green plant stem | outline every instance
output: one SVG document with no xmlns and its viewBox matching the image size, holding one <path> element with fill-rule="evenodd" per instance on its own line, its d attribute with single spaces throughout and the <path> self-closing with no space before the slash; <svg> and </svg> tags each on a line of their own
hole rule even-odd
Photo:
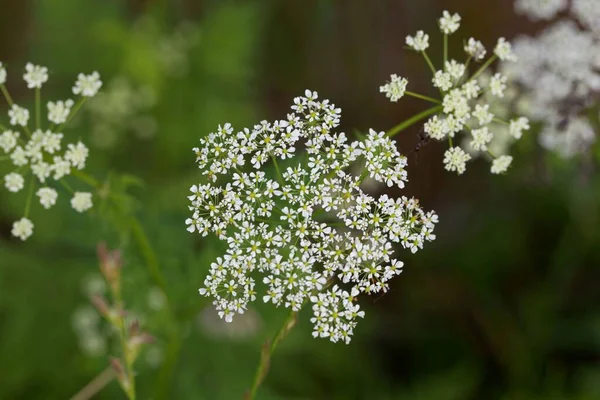
<svg viewBox="0 0 600 400">
<path fill-rule="evenodd" d="M 284 186 L 285 182 L 281 173 L 277 160 L 275 156 L 270 157 L 272 158 L 280 184 Z"/>
<path fill-rule="evenodd" d="M 176 364 L 179 357 L 182 345 L 179 324 L 174 308 L 167 295 L 166 289 L 167 285 L 166 280 L 163 275 L 155 252 L 140 222 L 134 217 L 132 217 L 130 223 L 133 236 L 138 246 L 145 261 L 149 273 L 155 285 L 159 287 L 162 292 L 167 303 L 167 309 L 169 316 L 171 322 L 169 326 L 169 334 L 170 338 L 164 362 L 160 371 L 157 383 L 156 399 L 168 399 L 169 395 L 168 393 L 169 383 L 171 381 Z"/>
<path fill-rule="evenodd" d="M 109 366 L 89 383 L 72 397 L 70 400 L 88 400 L 93 398 L 97 394 L 108 384 L 115 378 L 115 373 L 112 367 Z"/>
<path fill-rule="evenodd" d="M 409 96 L 427 101 L 433 103 L 437 104 L 441 104 L 441 101 L 434 98 L 423 95 L 413 92 L 409 91 L 405 91 L 405 94 Z"/>
<path fill-rule="evenodd" d="M 252 387 L 245 397 L 245 400 L 254 400 L 258 389 L 266 377 L 270 367 L 270 363 L 272 355 L 280 341 L 286 337 L 287 335 L 296 324 L 298 312 L 292 310 L 272 341 L 265 342 L 262 349 L 260 362 L 256 371 Z"/>
<path fill-rule="evenodd" d="M 477 79 L 497 58 L 497 56 L 495 54 L 483 64 L 475 73 L 470 79 L 471 80 Z"/>
<path fill-rule="evenodd" d="M 424 58 L 430 69 L 434 76 L 436 74 L 436 70 L 431 60 L 425 50 L 421 52 L 423 54 Z"/>
<path fill-rule="evenodd" d="M 35 178 L 36 177 L 32 176 L 30 182 L 28 196 L 26 201 L 26 205 L 24 215 L 25 218 L 28 218 L 30 210 L 32 198 L 33 197 L 34 185 Z"/>
<path fill-rule="evenodd" d="M 426 118 L 431 115 L 435 114 L 441 111 L 444 108 L 440 105 L 441 106 L 436 106 L 422 112 L 406 120 L 392 128 L 386 133 L 386 137 L 392 137 L 400 132 L 413 125 L 421 120 Z"/>
<path fill-rule="evenodd" d="M 135 380 L 133 368 L 133 361 L 130 356 L 128 350 L 127 327 L 123 315 L 118 314 L 118 330 L 120 342 L 122 348 L 122 352 L 125 365 L 126 382 L 120 382 L 122 387 L 126 394 L 129 400 L 135 400 L 136 398 Z M 119 287 L 119 289 L 113 291 L 113 295 L 115 299 L 117 313 L 121 313 L 124 308 L 123 303 Z"/>
<path fill-rule="evenodd" d="M 36 129 L 41 129 L 41 90 L 40 88 L 36 88 L 35 93 L 35 105 L 36 125 Z"/>
<path fill-rule="evenodd" d="M 4 83 L 3 85 L 0 85 L 0 89 L 2 92 L 8 104 L 11 106 L 15 103 L 14 102 L 11 97 Z"/>
</svg>

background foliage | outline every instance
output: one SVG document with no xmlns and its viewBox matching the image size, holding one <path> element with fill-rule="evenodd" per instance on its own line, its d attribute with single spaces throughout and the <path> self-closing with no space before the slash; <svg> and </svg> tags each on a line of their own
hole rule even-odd
<svg viewBox="0 0 600 400">
<path fill-rule="evenodd" d="M 390 73 L 410 72 L 416 85 L 426 86 L 428 77 L 421 60 L 402 50 L 405 35 L 421 28 L 434 32 L 435 19 L 445 7 L 462 14 L 464 36 L 475 35 L 489 44 L 494 38 L 536 29 L 513 16 L 505 0 L 489 0 L 484 10 L 478 1 L 316 1 L 146 1 L 41 0 L 5 2 L 0 20 L 0 54 L 12 73 L 9 87 L 19 102 L 28 101 L 16 73 L 27 60 L 50 67 L 49 91 L 56 98 L 65 97 L 77 72 L 100 71 L 107 88 L 118 76 L 157 99 L 143 110 L 155 125 L 113 126 L 114 144 L 92 146 L 89 169 L 118 195 L 97 206 L 90 219 L 76 215 L 64 204 L 50 213 L 34 209 L 35 235 L 24 244 L 9 237 L 11 222 L 22 213 L 22 199 L 0 190 L 0 399 L 63 399 L 71 396 L 104 369 L 115 344 L 107 328 L 86 314 L 87 294 L 97 280 L 96 242 L 124 249 L 126 302 L 157 340 L 138 362 L 140 398 L 199 399 L 240 399 L 251 383 L 263 340 L 272 335 L 286 314 L 258 306 L 233 325 L 223 325 L 197 294 L 208 266 L 221 250 L 218 242 L 185 232 L 187 188 L 200 179 L 191 150 L 199 138 L 226 121 L 238 128 L 284 115 L 293 97 L 310 87 L 343 108 L 342 125 L 345 130 L 387 129 L 423 106 L 413 100 L 392 106 L 376 90 Z M 301 314 L 300 324 L 279 347 L 259 399 L 347 399 L 416 400 L 491 399 L 600 399 L 600 179 L 597 174 L 598 156 L 565 161 L 539 151 L 533 137 L 520 143 L 515 156 L 517 164 L 506 177 L 488 177 L 487 166 L 474 164 L 461 179 L 443 171 L 440 149 L 433 143 L 415 153 L 418 126 L 398 139 L 401 151 L 409 156 L 409 194 L 419 197 L 426 209 L 435 209 L 440 216 L 436 243 L 416 256 L 405 254 L 405 271 L 386 296 L 362 302 L 367 312 L 350 347 L 312 339 L 307 315 Z M 166 278 L 166 290 L 174 311 L 175 324 L 148 271 L 149 257 L 130 222 L 133 215 L 140 219 Z M 91 113 L 82 113 L 73 131 L 89 144 L 96 123 Z M 114 381 L 98 395 L 99 400 L 124 397 Z M 111 112 L 123 112 L 132 102 L 125 101 Z"/>
</svg>

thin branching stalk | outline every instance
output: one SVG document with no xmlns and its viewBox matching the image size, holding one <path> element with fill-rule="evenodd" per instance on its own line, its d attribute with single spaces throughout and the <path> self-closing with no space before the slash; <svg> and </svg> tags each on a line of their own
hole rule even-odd
<svg viewBox="0 0 600 400">
<path fill-rule="evenodd" d="M 87 400 L 92 399 L 96 395 L 114 379 L 116 375 L 114 369 L 109 366 L 72 397 L 70 400 Z"/>
<path fill-rule="evenodd" d="M 428 117 L 441 111 L 443 107 L 441 105 L 439 106 L 433 107 L 418 114 L 406 120 L 392 128 L 386 133 L 386 136 L 391 137 L 395 136 L 395 135 L 411 126 L 420 121 Z"/>
</svg>

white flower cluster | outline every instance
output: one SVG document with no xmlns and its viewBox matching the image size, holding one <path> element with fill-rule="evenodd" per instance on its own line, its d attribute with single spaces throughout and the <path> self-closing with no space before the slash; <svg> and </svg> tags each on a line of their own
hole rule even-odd
<svg viewBox="0 0 600 400">
<path fill-rule="evenodd" d="M 5 67 L 0 62 L 0 84 L 10 107 L 8 114 L 12 127 L 8 129 L 3 127 L 0 136 L 0 148 L 5 155 L 2 159 L 10 160 L 15 169 L 4 177 L 4 185 L 8 191 L 15 193 L 24 189 L 26 176 L 31 178 L 28 205 L 33 195 L 36 184 L 41 187 L 35 192 L 43 208 L 48 209 L 56 204 L 58 193 L 50 184 L 61 180 L 72 173 L 73 169 L 82 170 L 85 166 L 88 155 L 88 149 L 82 142 L 70 143 L 63 147 L 63 129 L 69 120 L 74 103 L 72 100 L 47 102 L 47 119 L 51 123 L 48 129 L 41 128 L 39 118 L 35 123 L 35 130 L 29 129 L 30 115 L 28 110 L 14 104 L 4 85 L 7 74 Z M 73 93 L 88 97 L 94 96 L 102 85 L 98 72 L 88 75 L 80 74 L 73 88 Z M 47 67 L 38 66 L 28 63 L 23 78 L 30 89 L 40 90 L 49 77 Z M 27 215 L 29 208 L 27 205 L 24 217 L 14 223 L 12 229 L 12 235 L 25 241 L 33 232 L 34 225 Z M 76 211 L 83 212 L 92 207 L 91 193 L 82 193 L 76 192 L 70 202 Z M 35 115 L 41 115 L 41 110 L 37 109 Z"/>
<path fill-rule="evenodd" d="M 424 124 L 424 131 L 430 137 L 437 140 L 448 140 L 449 148 L 445 153 L 443 162 L 446 169 L 461 174 L 466 170 L 466 163 L 473 157 L 460 146 L 453 146 L 453 139 L 459 132 L 466 132 L 471 136 L 465 149 L 472 153 L 482 152 L 487 154 L 493 159 L 491 173 L 497 174 L 506 172 L 512 161 L 512 157 L 492 153 L 488 147 L 494 138 L 496 128 L 490 124 L 510 126 L 510 133 L 514 139 L 520 139 L 523 132 L 529 129 L 528 119 L 522 117 L 511 121 L 502 121 L 490 111 L 490 105 L 486 101 L 488 95 L 498 98 L 503 98 L 507 87 L 508 77 L 500 73 L 496 73 L 487 80 L 479 79 L 495 58 L 504 61 L 515 61 L 516 57 L 509 42 L 502 38 L 498 40 L 493 52 L 495 54 L 476 72 L 470 75 L 469 68 L 472 61 L 482 61 L 486 54 L 486 49 L 480 41 L 470 37 L 464 47 L 468 59 L 463 63 L 453 60 L 445 60 L 443 68 L 436 71 L 426 52 L 429 45 L 428 36 L 420 30 L 416 35 L 406 37 L 406 44 L 412 49 L 423 54 L 431 68 L 434 75 L 432 80 L 433 86 L 439 90 L 442 99 L 439 101 L 406 91 L 407 79 L 392 75 L 391 82 L 380 88 L 392 102 L 407 94 L 439 104 L 439 110 Z M 458 14 L 452 15 L 446 10 L 438 22 L 441 32 L 445 35 L 453 34 L 459 29 L 461 18 Z"/>
<path fill-rule="evenodd" d="M 438 219 L 436 213 L 423 211 L 415 199 L 368 196 L 359 186 L 367 176 L 390 186 L 404 187 L 406 180 L 406 158 L 397 152 L 395 141 L 372 129 L 363 141 L 349 142 L 345 134 L 332 132 L 340 122 L 340 110 L 327 100 L 319 101 L 316 92 L 306 91 L 305 96 L 296 98 L 288 119 L 272 122 L 264 121 L 250 129 L 235 132 L 228 123 L 201 140 L 201 147 L 194 149 L 199 166 L 210 182 L 193 186 L 189 197 L 192 216 L 185 221 L 190 232 L 213 233 L 228 244 L 225 254 L 213 263 L 200 294 L 212 298 L 220 316 L 230 322 L 234 315 L 243 313 L 261 291 L 262 301 L 298 311 L 307 302 L 312 303 L 314 329 L 313 336 L 349 343 L 358 318 L 364 315 L 357 303 L 359 293 L 372 294 L 387 291 L 389 279 L 401 273 L 403 263 L 393 258 L 393 242 L 415 252 L 434 239 L 433 228 Z M 355 162 L 365 162 L 364 172 L 358 178 L 345 171 Z M 277 179 L 272 179 L 260 168 L 271 161 L 277 172 Z M 289 164 L 281 174 L 278 162 Z M 296 148 L 302 143 L 306 146 L 302 154 Z"/>
<path fill-rule="evenodd" d="M 540 145 L 567 158 L 587 151 L 596 140 L 596 134 L 588 116 L 600 100 L 600 11 L 600 2 L 596 0 L 548 1 L 519 0 L 515 4 L 516 10 L 524 13 L 533 19 L 552 19 L 560 12 L 564 12 L 565 16 L 552 24 L 535 37 L 521 36 L 515 40 L 515 52 L 519 57 L 519 62 L 511 65 L 503 65 L 503 71 L 515 80 L 522 92 L 520 99 L 521 112 L 528 114 L 532 119 L 543 123 L 543 129 L 539 137 Z"/>
</svg>

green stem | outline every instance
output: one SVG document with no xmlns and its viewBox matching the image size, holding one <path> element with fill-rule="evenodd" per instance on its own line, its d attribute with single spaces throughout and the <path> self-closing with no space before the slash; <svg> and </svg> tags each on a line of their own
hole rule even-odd
<svg viewBox="0 0 600 400">
<path fill-rule="evenodd" d="M 430 69 L 434 76 L 436 74 L 436 70 L 431 60 L 425 50 L 420 53 L 422 53 Z"/>
<path fill-rule="evenodd" d="M 73 194 L 75 193 L 71 186 L 67 183 L 65 179 L 62 179 L 59 181 L 61 185 L 65 187 L 71 194 Z"/>
<path fill-rule="evenodd" d="M 278 175 L 279 182 L 283 187 L 285 184 L 285 182 L 281 173 L 277 160 L 275 156 L 270 157 L 272 158 L 276 171 L 277 175 Z"/>
<path fill-rule="evenodd" d="M 493 120 L 494 122 L 504 125 L 509 125 L 509 122 L 508 122 L 496 117 L 494 117 Z"/>
<path fill-rule="evenodd" d="M 32 176 L 30 181 L 28 197 L 27 197 L 25 210 L 24 217 L 27 218 L 29 214 L 31 203 L 33 197 L 34 185 L 35 178 L 36 177 Z"/>
<path fill-rule="evenodd" d="M 0 89 L 2 92 L 9 105 L 12 106 L 14 103 L 4 83 L 3 85 L 0 85 Z"/>
<path fill-rule="evenodd" d="M 406 120 L 392 128 L 386 133 L 386 137 L 392 137 L 398 133 L 413 125 L 421 120 L 426 118 L 431 115 L 435 114 L 441 111 L 444 108 L 440 105 L 441 106 L 436 106 L 422 112 Z"/>
<path fill-rule="evenodd" d="M 487 150 L 488 155 L 489 155 L 494 159 L 498 158 L 491 152 L 492 151 Z"/>
<path fill-rule="evenodd" d="M 408 91 L 405 91 L 405 94 L 409 96 L 427 101 L 433 103 L 437 104 L 441 104 L 441 101 L 434 98 L 423 95 L 416 93 Z"/>
<path fill-rule="evenodd" d="M 88 97 L 81 97 L 81 98 L 73 108 L 69 114 L 69 115 L 66 121 L 55 130 L 58 132 L 60 132 L 69 124 L 86 101 Z"/>
<path fill-rule="evenodd" d="M 40 88 L 36 88 L 35 93 L 35 102 L 36 102 L 35 106 L 36 122 L 36 129 L 41 129 L 41 90 Z"/>
<path fill-rule="evenodd" d="M 475 73 L 470 79 L 471 80 L 477 79 L 496 59 L 497 57 L 495 54 L 487 60 Z"/>
<path fill-rule="evenodd" d="M 100 182 L 91 176 L 80 170 L 76 169 L 72 169 L 71 174 L 80 180 L 89 185 L 93 187 L 98 188 L 100 187 Z"/>
<path fill-rule="evenodd" d="M 87 400 L 92 399 L 96 395 L 107 385 L 115 378 L 115 373 L 112 367 L 109 366 L 101 373 L 82 389 L 69 400 Z"/>
<path fill-rule="evenodd" d="M 280 341 L 286 337 L 287 335 L 296 324 L 298 312 L 292 311 L 284 322 L 274 338 L 271 342 L 267 341 L 263 346 L 261 353 L 261 357 L 259 365 L 256 371 L 252 387 L 245 397 L 245 400 L 254 400 L 258 389 L 266 377 L 268 373 L 270 366 L 271 357 Z"/>
</svg>

